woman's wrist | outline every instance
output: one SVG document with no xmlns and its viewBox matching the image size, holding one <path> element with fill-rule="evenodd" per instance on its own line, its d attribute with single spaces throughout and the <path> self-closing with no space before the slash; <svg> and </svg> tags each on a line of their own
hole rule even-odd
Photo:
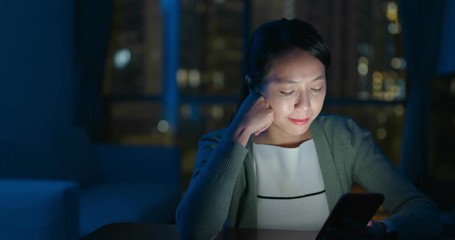
<svg viewBox="0 0 455 240">
<path fill-rule="evenodd" d="M 385 239 L 390 240 L 398 239 L 398 235 L 395 228 L 394 228 L 392 223 L 389 221 L 386 220 L 382 221 L 373 221 L 373 226 L 374 226 L 382 232 L 384 233 Z"/>
<path fill-rule="evenodd" d="M 252 134 L 248 132 L 247 133 L 246 128 L 242 127 L 237 127 L 233 132 L 231 136 L 232 136 L 233 140 L 237 142 L 243 146 L 246 147 L 246 146 L 251 135 Z"/>
<path fill-rule="evenodd" d="M 380 233 L 384 233 L 384 235 L 387 231 L 387 226 L 383 223 L 379 221 L 372 221 L 370 227 L 372 227 L 373 228 L 375 232 Z"/>
<path fill-rule="evenodd" d="M 383 221 L 378 221 L 386 228 L 386 232 L 394 232 L 396 231 L 395 227 L 394 227 L 392 222 L 387 220 L 381 220 Z"/>
</svg>

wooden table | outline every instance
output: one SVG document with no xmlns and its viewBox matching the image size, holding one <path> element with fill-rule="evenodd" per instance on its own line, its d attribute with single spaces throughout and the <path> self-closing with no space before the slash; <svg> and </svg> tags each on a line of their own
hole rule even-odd
<svg viewBox="0 0 455 240">
<path fill-rule="evenodd" d="M 162 240 L 179 240 L 181 239 L 178 234 L 177 229 L 175 225 L 159 224 L 129 223 L 113 223 L 104 226 L 89 234 L 79 240 Z M 280 230 L 250 229 L 227 229 L 219 234 L 215 239 L 218 240 L 271 240 L 296 240 L 315 239 L 317 232 L 296 231 Z"/>
</svg>

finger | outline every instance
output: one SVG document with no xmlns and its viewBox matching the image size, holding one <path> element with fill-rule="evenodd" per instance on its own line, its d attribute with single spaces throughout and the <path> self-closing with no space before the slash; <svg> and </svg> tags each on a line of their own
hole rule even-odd
<svg viewBox="0 0 455 240">
<path fill-rule="evenodd" d="M 261 133 L 265 131 L 269 128 L 272 123 L 271 122 L 269 123 L 265 126 L 259 130 L 255 132 L 254 133 L 255 136 L 257 136 Z"/>
<path fill-rule="evenodd" d="M 265 131 L 270 127 L 271 123 L 268 123 L 268 124 L 259 130 L 258 129 L 255 133 L 254 132 L 255 136 L 257 136 L 261 133 Z"/>
<path fill-rule="evenodd" d="M 370 220 L 367 224 L 367 226 L 371 227 L 372 225 L 373 227 L 373 220 Z"/>
<path fill-rule="evenodd" d="M 268 127 L 265 127 L 259 130 L 254 133 L 254 136 L 258 136 L 259 135 L 266 130 L 267 130 Z"/>
</svg>

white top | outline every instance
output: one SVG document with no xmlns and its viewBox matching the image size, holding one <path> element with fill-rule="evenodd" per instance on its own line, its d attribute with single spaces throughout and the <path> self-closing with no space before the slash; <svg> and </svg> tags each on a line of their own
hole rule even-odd
<svg viewBox="0 0 455 240">
<path fill-rule="evenodd" d="M 319 231 L 329 214 L 329 210 L 323 181 L 315 146 L 313 140 L 309 140 L 294 148 L 285 148 L 271 145 L 257 144 L 253 144 L 253 154 L 257 179 L 258 211 L 258 228 L 275 229 L 282 229 Z"/>
</svg>

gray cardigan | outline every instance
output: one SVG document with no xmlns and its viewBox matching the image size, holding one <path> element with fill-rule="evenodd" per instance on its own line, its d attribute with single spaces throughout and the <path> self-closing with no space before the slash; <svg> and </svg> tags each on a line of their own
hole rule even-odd
<svg viewBox="0 0 455 240">
<path fill-rule="evenodd" d="M 354 181 L 371 192 L 379 192 L 385 195 L 384 207 L 391 215 L 388 219 L 399 232 L 400 239 L 427 239 L 440 233 L 442 229 L 438 208 L 397 172 L 395 168 L 379 149 L 368 131 L 361 129 L 355 122 L 348 118 L 330 115 L 320 115 L 312 124 L 310 128 L 315 145 L 325 186 L 328 204 L 331 211 L 341 195 L 350 191 Z M 176 213 L 177 226 L 181 235 L 185 239 L 209 239 L 225 227 L 255 228 L 257 215 L 256 199 L 256 179 L 254 174 L 252 152 L 252 137 L 245 148 L 225 135 L 227 128 L 204 135 L 200 140 L 197 157 L 191 181 Z"/>
</svg>

